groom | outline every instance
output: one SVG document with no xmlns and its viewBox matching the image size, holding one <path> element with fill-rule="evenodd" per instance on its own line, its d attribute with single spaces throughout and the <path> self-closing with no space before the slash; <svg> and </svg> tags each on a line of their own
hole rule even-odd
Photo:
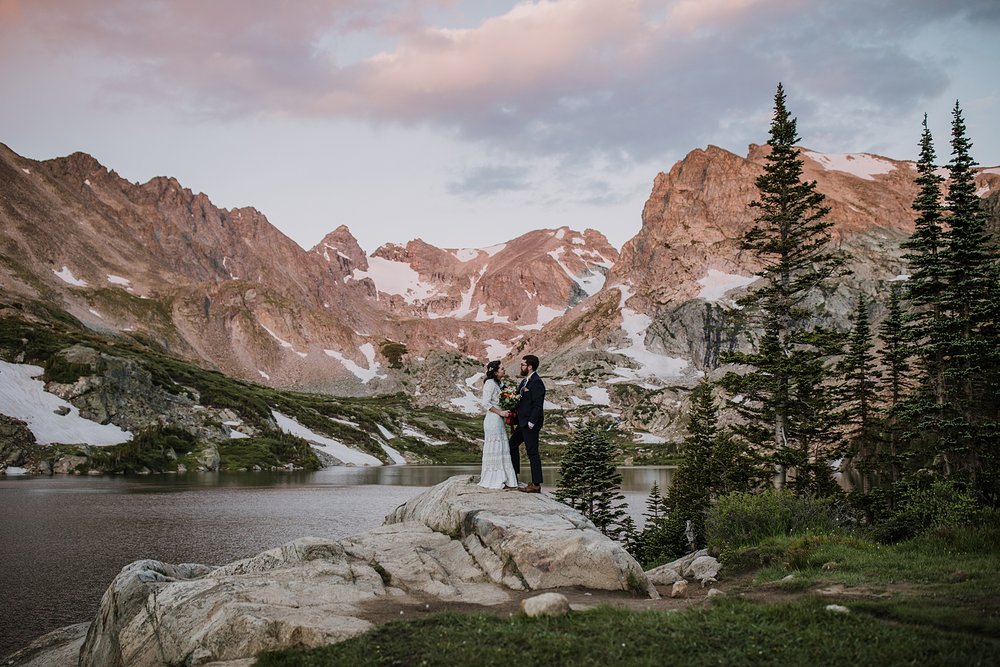
<svg viewBox="0 0 1000 667">
<path fill-rule="evenodd" d="M 520 446 L 523 441 L 530 465 L 531 483 L 525 486 L 518 487 L 520 491 L 531 493 L 540 493 L 543 479 L 539 447 L 539 433 L 544 421 L 543 408 L 545 393 L 545 387 L 537 372 L 539 365 L 538 356 L 527 355 L 522 358 L 519 374 L 524 378 L 518 386 L 519 399 L 516 408 L 516 424 L 509 439 L 510 456 L 516 474 L 520 470 Z"/>
</svg>

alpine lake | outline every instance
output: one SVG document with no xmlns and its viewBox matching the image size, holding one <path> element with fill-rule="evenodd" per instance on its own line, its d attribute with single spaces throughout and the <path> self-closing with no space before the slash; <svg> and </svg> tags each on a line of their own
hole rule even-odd
<svg viewBox="0 0 1000 667">
<path fill-rule="evenodd" d="M 113 476 L 0 477 L 0 658 L 51 630 L 92 619 L 104 592 L 122 567 L 136 560 L 151 559 L 172 563 L 222 564 L 248 557 L 300 537 L 311 536 L 339 539 L 375 528 L 396 507 L 452 475 L 478 475 L 479 465 L 393 466 L 373 467 L 333 467 L 314 472 L 240 472 Z M 675 466 L 637 466 L 619 468 L 628 513 L 641 525 L 647 496 L 655 481 L 664 492 L 669 487 Z M 546 467 L 543 491 L 550 494 L 558 485 L 558 468 Z"/>
</svg>

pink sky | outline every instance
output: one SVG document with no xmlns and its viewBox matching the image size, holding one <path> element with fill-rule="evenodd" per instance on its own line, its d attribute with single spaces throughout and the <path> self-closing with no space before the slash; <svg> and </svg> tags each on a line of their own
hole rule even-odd
<svg viewBox="0 0 1000 667">
<path fill-rule="evenodd" d="M 743 154 L 748 143 L 765 141 L 774 84 L 783 80 L 805 146 L 835 153 L 868 151 L 900 158 L 914 158 L 922 113 L 929 112 L 940 155 L 947 156 L 949 111 L 956 98 L 962 101 L 976 157 L 983 165 L 1000 163 L 1000 132 L 996 124 L 1000 80 L 993 64 L 1000 60 L 1000 4 L 994 2 L 762 0 L 566 0 L 516 3 L 498 0 L 328 0 L 268 1 L 0 0 L 0 78 L 6 97 L 0 112 L 0 141 L 29 158 L 45 159 L 82 149 L 133 181 L 167 174 L 225 207 L 252 205 L 305 247 L 345 223 L 369 251 L 382 242 L 420 237 L 442 247 L 488 246 L 538 227 L 597 227 L 618 246 L 635 233 L 653 177 L 689 151 L 712 143 Z"/>
</svg>

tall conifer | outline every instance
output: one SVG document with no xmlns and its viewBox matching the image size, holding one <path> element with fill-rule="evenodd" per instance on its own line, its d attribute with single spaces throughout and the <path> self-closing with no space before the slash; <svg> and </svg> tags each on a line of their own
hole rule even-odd
<svg viewBox="0 0 1000 667">
<path fill-rule="evenodd" d="M 862 474 L 862 492 L 870 491 L 878 467 L 877 458 L 879 448 L 880 430 L 877 417 L 877 383 L 881 374 L 877 368 L 870 326 L 868 301 L 864 294 L 858 294 L 854 317 L 854 326 L 849 338 L 846 355 L 838 366 L 843 374 L 843 399 L 842 408 L 849 448 L 848 454 L 852 462 Z"/>
<path fill-rule="evenodd" d="M 755 223 L 742 240 L 742 249 L 752 251 L 763 266 L 761 286 L 739 300 L 751 315 L 762 332 L 756 352 L 727 354 L 724 359 L 750 367 L 746 374 L 729 373 L 722 382 L 734 394 L 742 395 L 744 400 L 735 407 L 744 419 L 737 431 L 750 442 L 766 450 L 782 475 L 791 467 L 795 470 L 795 488 L 802 492 L 823 492 L 831 488 L 832 475 L 826 460 L 836 456 L 835 416 L 827 384 L 832 374 L 828 361 L 838 350 L 837 338 L 816 323 L 814 304 L 835 275 L 842 273 L 843 258 L 829 248 L 831 223 L 825 219 L 830 209 L 823 205 L 825 196 L 817 191 L 815 181 L 804 181 L 795 119 L 787 112 L 784 88 L 778 84 L 769 141 L 770 150 L 763 173 L 756 182 L 760 197 L 749 205 L 758 211 Z"/>
<path fill-rule="evenodd" d="M 890 291 L 887 314 L 880 327 L 879 334 L 882 344 L 880 352 L 881 363 L 884 370 L 880 391 L 884 408 L 883 413 L 885 452 L 879 459 L 880 468 L 890 482 L 897 482 L 899 471 L 899 460 L 901 444 L 900 410 L 910 385 L 909 380 L 911 348 L 907 340 L 907 330 L 901 302 L 901 290 L 898 283 L 894 283 Z"/>
</svg>

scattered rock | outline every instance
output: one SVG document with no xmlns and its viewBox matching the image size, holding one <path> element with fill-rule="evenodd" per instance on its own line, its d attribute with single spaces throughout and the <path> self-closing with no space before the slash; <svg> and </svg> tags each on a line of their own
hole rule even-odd
<svg viewBox="0 0 1000 667">
<path fill-rule="evenodd" d="M 654 583 L 658 585 L 666 585 L 671 584 L 681 579 L 693 579 L 698 581 L 703 585 L 716 582 L 716 577 L 721 567 L 719 561 L 713 557 L 709 556 L 707 550 L 699 550 L 669 563 L 665 564 L 646 572 L 646 576 Z"/>
<path fill-rule="evenodd" d="M 823 564 L 821 569 L 824 571 L 832 571 L 836 570 L 838 566 L 836 562 L 832 561 Z"/>
<path fill-rule="evenodd" d="M 683 577 L 675 570 L 667 565 L 663 565 L 646 572 L 648 579 L 656 585 L 670 585 L 676 582 L 683 580 Z"/>
<path fill-rule="evenodd" d="M 709 599 L 720 597 L 724 597 L 725 593 L 718 589 L 714 588 L 710 588 L 707 593 L 706 597 Z"/>
<path fill-rule="evenodd" d="M 825 606 L 826 611 L 833 613 L 842 614 L 851 614 L 850 609 L 844 606 L 835 604 L 831 604 Z"/>
<path fill-rule="evenodd" d="M 782 578 L 781 581 L 785 582 L 789 582 L 794 580 L 795 579 L 795 575 L 793 574 L 789 574 Z"/>
<path fill-rule="evenodd" d="M 520 601 L 520 611 L 530 617 L 561 615 L 570 612 L 570 606 L 568 600 L 564 595 L 557 593 L 546 593 Z"/>
<path fill-rule="evenodd" d="M 688 582 L 682 579 L 674 582 L 673 584 L 670 595 L 671 598 L 679 598 L 686 597 Z"/>
<path fill-rule="evenodd" d="M 53 412 L 59 416 L 64 416 L 70 413 L 72 411 L 68 406 L 62 405 L 54 409 Z"/>
</svg>

